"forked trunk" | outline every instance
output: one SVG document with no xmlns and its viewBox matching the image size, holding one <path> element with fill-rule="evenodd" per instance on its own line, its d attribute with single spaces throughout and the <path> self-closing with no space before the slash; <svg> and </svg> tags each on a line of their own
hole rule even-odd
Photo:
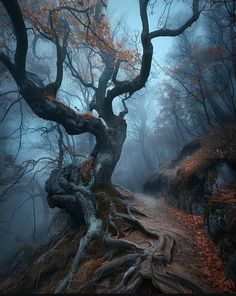
<svg viewBox="0 0 236 296">
<path fill-rule="evenodd" d="M 113 203 L 110 196 L 99 198 L 98 197 L 99 192 L 108 190 L 109 192 L 113 191 L 111 180 L 112 175 L 119 159 L 126 136 L 126 132 L 127 126 L 125 120 L 117 117 L 117 121 L 113 128 L 107 129 L 103 139 L 97 142 L 89 159 L 85 161 L 78 166 L 72 165 L 72 164 L 64 168 L 61 173 L 59 169 L 53 170 L 48 180 L 47 180 L 45 188 L 48 194 L 47 198 L 50 208 L 58 207 L 65 210 L 77 219 L 80 220 L 84 215 L 81 210 L 81 206 L 74 196 L 77 191 L 81 191 L 83 195 L 96 195 L 92 198 L 96 201 L 96 212 L 102 212 L 105 207 L 109 214 Z M 103 219 L 108 219 L 105 215 Z"/>
</svg>

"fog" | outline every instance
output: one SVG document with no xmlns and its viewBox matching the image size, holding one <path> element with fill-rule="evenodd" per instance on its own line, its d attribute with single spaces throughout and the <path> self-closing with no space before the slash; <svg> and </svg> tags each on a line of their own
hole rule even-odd
<svg viewBox="0 0 236 296">
<path fill-rule="evenodd" d="M 133 94 L 126 102 L 128 113 L 125 117 L 127 124 L 127 135 L 120 158 L 112 177 L 112 182 L 135 192 L 142 192 L 142 186 L 148 176 L 178 151 L 184 144 L 214 128 L 226 124 L 224 118 L 231 122 L 236 121 L 235 97 L 234 93 L 235 85 L 232 60 L 228 59 L 232 51 L 229 37 L 230 32 L 223 32 L 220 28 L 228 22 L 227 10 L 223 5 L 219 7 L 208 7 L 198 20 L 179 37 L 161 37 L 153 40 L 154 53 L 151 71 L 146 87 Z M 63 167 L 71 164 L 78 165 L 91 154 L 95 143 L 94 137 L 88 133 L 72 136 L 68 135 L 63 127 L 55 123 L 37 117 L 18 92 L 17 86 L 8 71 L 0 62 L 0 98 L 1 102 L 0 137 L 1 165 L 0 169 L 1 201 L 0 235 L 1 239 L 0 262 L 9 257 L 25 244 L 37 244 L 47 241 L 51 234 L 47 229 L 57 210 L 48 208 L 44 185 L 52 169 L 57 168 L 62 155 Z M 140 40 L 141 28 L 138 1 L 132 0 L 110 0 L 106 11 L 111 29 L 116 33 L 114 39 L 124 38 L 125 47 L 142 52 L 142 46 Z M 27 69 L 32 80 L 46 85 L 54 81 L 56 76 L 56 45 L 42 37 L 34 45 L 34 34 L 29 32 L 29 50 L 27 56 Z M 150 1 L 149 14 L 151 31 L 157 28 L 176 28 L 191 16 L 191 1 L 166 1 Z M 64 64 L 64 74 L 62 83 L 57 95 L 60 101 L 81 113 L 89 113 L 89 103 L 94 95 L 92 89 L 84 87 L 73 75 L 67 58 Z M 9 20 L 4 9 L 0 5 L 1 35 L 1 49 L 12 57 L 15 46 L 15 40 L 10 33 L 13 29 L 8 25 Z M 72 49 L 70 53 L 77 71 L 89 77 L 89 63 L 86 59 L 86 51 L 77 56 Z M 121 98 L 116 98 L 113 103 L 114 113 L 118 115 L 124 108 Z M 97 84 L 102 66 L 97 64 L 92 71 Z M 38 0 L 39 5 L 48 5 L 46 0 Z M 124 71 L 120 75 L 121 79 L 128 74 Z M 32 22 L 28 18 L 27 25 L 32 27 Z M 23 6 L 28 1 L 18 1 Z M 206 1 L 200 1 L 202 8 Z M 60 147 L 60 139 L 64 145 Z M 140 66 L 134 71 L 139 71 Z"/>
</svg>

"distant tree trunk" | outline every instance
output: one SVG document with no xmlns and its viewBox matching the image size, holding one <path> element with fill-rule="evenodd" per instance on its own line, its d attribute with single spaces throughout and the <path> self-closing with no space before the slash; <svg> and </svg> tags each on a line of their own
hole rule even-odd
<svg viewBox="0 0 236 296">
<path fill-rule="evenodd" d="M 203 90 L 208 94 L 207 99 L 208 102 L 215 116 L 216 121 L 221 125 L 224 126 L 230 123 L 232 123 L 232 119 L 229 113 L 224 110 L 216 101 L 215 97 L 212 95 L 210 93 L 207 86 L 207 82 L 203 81 L 202 82 Z"/>
<path fill-rule="evenodd" d="M 147 149 L 146 147 L 147 143 L 143 141 L 142 140 L 140 144 L 143 158 L 148 169 L 149 168 L 150 170 L 154 170 L 155 167 L 153 161 L 152 162 L 148 153 L 147 154 Z"/>
<path fill-rule="evenodd" d="M 179 133 L 181 137 L 182 142 L 185 143 L 186 141 L 186 140 L 180 126 L 179 122 L 179 118 L 176 113 L 175 111 L 174 115 L 175 119 L 175 123 Z"/>
</svg>

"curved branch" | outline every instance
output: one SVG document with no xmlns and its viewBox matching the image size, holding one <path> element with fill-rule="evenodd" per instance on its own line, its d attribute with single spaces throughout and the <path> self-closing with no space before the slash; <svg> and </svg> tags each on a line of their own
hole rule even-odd
<svg viewBox="0 0 236 296">
<path fill-rule="evenodd" d="M 64 104 L 60 102 L 55 100 L 51 100 L 42 94 L 42 90 L 34 85 L 30 80 L 21 87 L 20 92 L 24 98 L 27 103 L 31 108 L 36 115 L 43 119 L 50 120 L 58 123 L 62 125 L 65 129 L 68 134 L 73 135 L 80 134 L 88 132 L 94 134 L 98 141 L 104 143 L 104 140 L 106 140 L 106 132 L 105 127 L 100 119 L 93 117 L 88 117 L 82 114 L 77 113 L 72 109 Z"/>
<path fill-rule="evenodd" d="M 193 13 L 191 18 L 183 24 L 180 28 L 173 30 L 166 29 L 158 30 L 149 33 L 149 23 L 148 19 L 147 10 L 148 0 L 139 0 L 140 12 L 141 19 L 142 23 L 142 31 L 141 38 L 143 50 L 142 60 L 141 65 L 141 69 L 139 75 L 131 81 L 124 81 L 117 83 L 116 77 L 118 73 L 118 69 L 115 69 L 113 76 L 113 82 L 115 83 L 115 87 L 107 93 L 107 100 L 110 105 L 114 98 L 121 95 L 125 93 L 129 93 L 130 95 L 144 87 L 146 83 L 150 73 L 153 53 L 153 47 L 151 41 L 154 38 L 162 36 L 167 36 L 171 37 L 179 35 L 186 29 L 192 25 L 199 17 L 200 13 L 199 6 L 199 0 L 193 0 Z"/>
<path fill-rule="evenodd" d="M 176 29 L 164 29 L 156 30 L 150 33 L 150 38 L 152 39 L 158 37 L 174 37 L 179 35 L 182 33 L 189 27 L 198 19 L 200 15 L 199 4 L 199 0 L 193 0 L 192 7 L 193 5 L 192 12 L 192 16 L 180 27 Z"/>
<path fill-rule="evenodd" d="M 119 69 L 121 62 L 119 59 L 115 62 L 114 70 L 112 75 L 111 80 L 115 85 L 122 83 L 121 81 L 117 80 L 117 77 Z"/>
<path fill-rule="evenodd" d="M 0 97 L 7 95 L 11 93 L 18 93 L 18 91 L 6 91 L 8 92 L 0 93 Z"/>
<path fill-rule="evenodd" d="M 127 81 L 119 82 L 114 88 L 109 91 L 107 95 L 107 99 L 108 103 L 112 102 L 114 98 L 125 93 L 129 93 L 130 95 L 144 87 L 149 75 L 151 69 L 151 65 L 153 53 L 153 48 L 149 34 L 149 25 L 147 11 L 148 0 L 139 0 L 140 12 L 141 19 L 142 23 L 142 31 L 141 38 L 143 50 L 142 60 L 141 65 L 141 69 L 139 75 L 131 81 Z M 118 70 L 116 70 L 113 78 L 117 77 Z"/>
<path fill-rule="evenodd" d="M 67 37 L 63 41 L 62 49 L 58 40 L 56 40 L 57 52 L 57 77 L 55 83 L 46 87 L 46 89 L 42 89 L 36 86 L 32 81 L 28 80 L 25 74 L 25 61 L 28 47 L 27 34 L 26 29 L 20 8 L 18 4 L 17 0 L 14 0 L 10 2 L 6 0 L 1 0 L 3 3 L 11 19 L 14 28 L 17 41 L 17 44 L 15 56 L 15 64 L 10 61 L 7 56 L 3 53 L 0 54 L 0 59 L 10 72 L 18 85 L 20 92 L 29 106 L 30 106 L 34 113 L 41 118 L 53 121 L 63 125 L 68 134 L 79 134 L 89 132 L 95 135 L 95 136 L 100 143 L 104 143 L 107 139 L 104 125 L 102 124 L 101 120 L 94 117 L 89 117 L 89 118 L 77 113 L 72 109 L 65 105 L 55 100 L 49 99 L 49 97 L 45 96 L 44 91 L 50 88 L 57 91 L 60 85 L 62 78 L 62 66 L 66 53 L 66 43 Z"/>
<path fill-rule="evenodd" d="M 6 111 L 0 120 L 0 123 L 2 123 L 11 109 L 14 105 L 22 100 L 22 97 L 19 98 L 10 104 Z"/>
<path fill-rule="evenodd" d="M 71 56 L 68 54 L 67 53 L 68 62 L 65 62 L 69 69 L 70 69 L 72 76 L 73 76 L 78 79 L 83 86 L 91 88 L 95 91 L 97 90 L 97 89 L 93 83 L 87 82 L 84 80 L 80 74 L 75 68 L 72 62 Z"/>
<path fill-rule="evenodd" d="M 18 0 L 1 0 L 12 22 L 16 37 L 17 41 L 15 56 L 15 64 L 17 68 L 20 73 L 20 75 L 25 75 L 25 70 L 26 58 L 28 47 L 28 41 L 26 29 L 21 10 L 17 1 Z M 7 66 L 6 63 L 5 66 Z"/>
<path fill-rule="evenodd" d="M 56 96 L 57 92 L 61 85 L 63 78 L 63 64 L 66 57 L 67 51 L 67 42 L 69 35 L 69 31 L 70 33 L 69 27 L 66 21 L 64 20 L 63 20 L 65 31 L 65 33 L 62 40 L 62 45 L 60 45 L 60 40 L 55 27 L 54 29 L 53 16 L 54 10 L 50 11 L 49 12 L 49 21 L 51 29 L 55 32 L 55 38 L 53 42 L 55 44 L 56 48 L 57 61 L 56 62 L 57 67 L 56 68 L 56 78 L 54 82 L 50 83 L 46 86 L 46 90 L 47 90 L 55 96 Z"/>
</svg>

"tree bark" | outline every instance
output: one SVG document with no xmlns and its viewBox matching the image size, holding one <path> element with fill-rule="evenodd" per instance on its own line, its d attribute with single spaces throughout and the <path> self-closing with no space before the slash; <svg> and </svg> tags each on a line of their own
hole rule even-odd
<svg viewBox="0 0 236 296">
<path fill-rule="evenodd" d="M 93 172 L 95 177 L 95 185 L 103 184 L 107 184 L 111 185 L 111 178 L 115 168 L 119 160 L 123 145 L 126 138 L 127 125 L 125 120 L 121 117 L 117 117 L 114 125 L 113 121 L 113 127 L 107 130 L 106 134 L 109 140 L 102 143 L 98 142 L 96 143 L 91 156 L 94 157 L 94 168 Z"/>
<path fill-rule="evenodd" d="M 69 289 L 74 276 L 82 262 L 91 243 L 97 240 L 111 249 L 112 257 L 114 253 L 135 251 L 137 253 L 120 258 L 111 264 L 106 264 L 98 270 L 101 278 L 107 272 L 116 271 L 117 266 L 122 270 L 128 268 L 128 274 L 132 274 L 131 284 L 127 283 L 127 273 L 125 273 L 122 282 L 114 291 L 132 292 L 136 290 L 143 278 L 151 277 L 153 282 L 158 289 L 160 285 L 156 279 L 162 275 L 164 266 L 170 262 L 171 254 L 174 244 L 173 240 L 156 230 L 146 227 L 139 219 L 134 216 L 134 209 L 126 200 L 128 195 L 123 195 L 113 188 L 111 182 L 112 175 L 120 156 L 126 136 L 127 126 L 123 116 L 128 112 L 123 99 L 124 110 L 118 115 L 114 114 L 112 106 L 113 100 L 122 95 L 131 95 L 145 86 L 150 73 L 153 54 L 152 38 L 164 36 L 176 36 L 180 34 L 199 18 L 199 0 L 193 0 L 193 16 L 179 28 L 174 30 L 158 30 L 150 33 L 147 9 L 149 0 L 139 0 L 142 25 L 142 31 L 141 38 L 143 50 L 140 73 L 132 80 L 118 81 L 116 77 L 118 72 L 114 68 L 117 56 L 100 52 L 105 66 L 98 82 L 98 87 L 94 87 L 78 77 L 81 83 L 88 87 L 92 87 L 95 93 L 90 105 L 91 111 L 95 110 L 100 114 L 98 118 L 92 115 L 79 113 L 56 99 L 56 94 L 61 84 L 63 76 L 63 64 L 65 57 L 67 44 L 65 39 L 61 47 L 59 40 L 55 41 L 57 52 L 57 76 L 54 82 L 45 87 L 39 87 L 27 78 L 25 69 L 28 45 L 27 32 L 22 14 L 17 0 L 4 0 L 0 0 L 5 7 L 12 21 L 17 41 L 14 63 L 9 60 L 4 53 L 0 53 L 0 61 L 6 66 L 17 83 L 20 93 L 34 113 L 42 119 L 53 121 L 63 126 L 69 135 L 79 135 L 85 133 L 92 133 L 96 139 L 96 143 L 90 158 L 78 166 L 72 165 L 62 169 L 62 158 L 58 169 L 54 170 L 47 181 L 45 187 L 48 194 L 47 199 L 50 207 L 55 207 L 65 210 L 78 220 L 82 219 L 87 228 L 86 233 L 81 240 L 69 271 L 56 288 L 54 292 L 62 292 Z M 127 228 L 135 228 L 142 230 L 145 234 L 159 241 L 155 246 L 150 242 L 152 247 L 148 248 L 134 242 L 120 238 L 121 234 L 126 237 Z M 179 291 L 178 284 L 171 283 L 175 292 Z M 108 81 L 113 81 L 115 87 L 108 89 Z M 53 97 L 47 92 L 53 88 Z M 154 267 L 160 264 L 160 272 Z M 145 273 L 145 265 L 150 269 Z M 142 214 L 136 208 L 136 214 Z M 90 282 L 96 282 L 96 276 Z M 169 290 L 164 287 L 163 293 Z M 112 237 L 116 231 L 116 238 Z M 156 260 L 155 266 L 151 263 Z M 164 255 L 159 255 L 161 251 Z"/>
</svg>

